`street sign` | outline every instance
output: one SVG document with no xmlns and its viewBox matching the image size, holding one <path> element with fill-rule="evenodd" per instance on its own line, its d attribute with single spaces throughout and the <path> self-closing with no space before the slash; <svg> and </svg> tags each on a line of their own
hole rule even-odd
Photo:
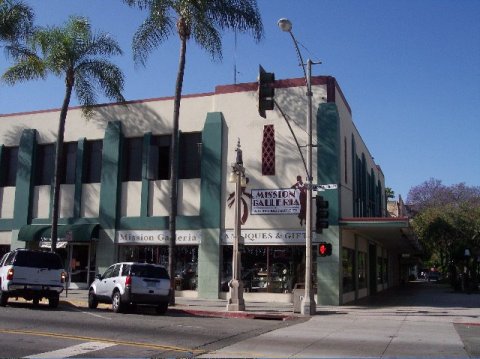
<svg viewBox="0 0 480 359">
<path fill-rule="evenodd" d="M 338 185 L 336 184 L 328 184 L 322 185 L 316 184 L 312 184 L 312 190 L 315 191 L 321 191 L 326 190 L 337 189 L 338 187 Z"/>
</svg>

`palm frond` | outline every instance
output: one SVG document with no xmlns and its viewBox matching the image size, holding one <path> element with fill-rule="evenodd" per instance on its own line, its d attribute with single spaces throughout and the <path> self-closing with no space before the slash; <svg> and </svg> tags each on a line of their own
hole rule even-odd
<svg viewBox="0 0 480 359">
<path fill-rule="evenodd" d="M 195 21 L 196 26 L 193 26 L 193 36 L 197 44 L 208 52 L 214 60 L 222 60 L 222 42 L 220 34 L 216 28 L 207 22 L 202 23 L 200 27 L 198 22 L 202 19 L 198 18 Z"/>
<path fill-rule="evenodd" d="M 19 82 L 23 82 L 31 80 L 41 79 L 45 79 L 47 75 L 47 70 L 44 63 L 40 58 L 36 57 L 30 56 L 18 62 L 14 65 L 8 68 L 2 76 L 2 80 L 9 85 L 13 85 Z"/>
<path fill-rule="evenodd" d="M 95 85 L 99 88 L 103 90 L 104 93 L 108 98 L 118 102 L 125 102 L 122 92 L 124 87 L 124 78 L 121 69 L 114 64 L 106 60 L 98 59 L 88 60 L 83 62 L 76 68 L 75 75 L 76 82 L 75 91 L 77 84 L 77 79 L 81 79 L 88 80 L 88 82 Z M 82 102 L 82 97 L 78 99 Z"/>
<path fill-rule="evenodd" d="M 134 35 L 132 43 L 133 55 L 135 63 L 138 64 L 145 65 L 148 55 L 161 43 L 167 39 L 172 32 L 173 26 L 173 22 L 171 18 L 158 13 L 151 13 L 151 17 L 150 15 L 137 30 Z"/>
<path fill-rule="evenodd" d="M 97 102 L 97 98 L 96 94 L 95 87 L 89 79 L 88 77 L 81 76 L 77 76 L 75 82 L 74 91 L 75 89 L 75 94 L 81 105 L 83 115 L 88 119 L 92 117 L 92 111 L 94 106 Z"/>
<path fill-rule="evenodd" d="M 30 7 L 22 2 L 6 0 L 1 2 L 0 3 L 0 40 L 11 42 L 15 42 L 29 37 L 33 28 L 34 12 Z"/>
<path fill-rule="evenodd" d="M 241 32 L 251 32 L 251 33 L 256 41 L 260 41 L 263 36 L 263 26 L 256 0 L 204 0 L 209 5 L 205 8 L 208 18 L 222 29 L 226 29 L 235 30 Z"/>
</svg>

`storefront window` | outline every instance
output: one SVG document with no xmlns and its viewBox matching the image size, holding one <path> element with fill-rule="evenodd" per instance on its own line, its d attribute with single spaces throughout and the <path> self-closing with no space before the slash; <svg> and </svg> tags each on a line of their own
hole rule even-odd
<svg viewBox="0 0 480 359">
<path fill-rule="evenodd" d="M 245 246 L 245 249 L 241 256 L 242 266 L 242 278 L 245 292 L 291 293 L 297 283 L 303 286 L 305 275 L 305 248 L 301 246 Z M 221 285 L 221 291 L 229 291 L 228 283 L 232 277 L 232 259 L 233 251 L 232 246 L 223 246 L 223 261 Z M 316 289 L 316 271 L 312 269 L 313 277 L 313 285 Z M 314 253 L 312 268 L 316 268 L 316 258 Z"/>
<path fill-rule="evenodd" d="M 355 267 L 355 250 L 347 248 L 343 248 L 342 253 L 343 278 L 343 293 L 354 291 L 355 289 L 355 273 L 354 275 Z"/>
<path fill-rule="evenodd" d="M 358 252 L 358 264 L 357 268 L 358 272 L 358 287 L 359 289 L 366 288 L 367 286 L 367 269 L 366 262 L 367 254 L 363 252 Z"/>
<path fill-rule="evenodd" d="M 382 284 L 383 274 L 383 261 L 382 257 L 377 257 L 377 284 Z"/>
<path fill-rule="evenodd" d="M 383 259 L 384 263 L 383 268 L 384 268 L 383 273 L 383 279 L 384 283 L 388 283 L 388 259 L 386 258 Z"/>
<path fill-rule="evenodd" d="M 175 253 L 175 290 L 197 290 L 197 281 L 198 275 L 197 271 L 198 259 L 198 246 L 192 246 L 182 245 L 176 247 Z M 119 253 L 120 261 L 127 261 L 160 264 L 168 268 L 168 246 L 144 246 L 136 245 L 134 246 L 120 246 Z"/>
</svg>

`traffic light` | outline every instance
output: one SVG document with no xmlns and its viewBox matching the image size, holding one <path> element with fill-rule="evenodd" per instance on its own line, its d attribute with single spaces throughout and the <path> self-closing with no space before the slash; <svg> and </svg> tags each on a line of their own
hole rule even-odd
<svg viewBox="0 0 480 359">
<path fill-rule="evenodd" d="M 270 73 L 265 71 L 261 65 L 259 65 L 258 88 L 258 111 L 260 116 L 266 119 L 266 110 L 274 110 L 274 94 L 275 90 L 274 87 L 275 77 L 274 73 Z"/>
<path fill-rule="evenodd" d="M 332 253 L 332 244 L 324 242 L 320 242 L 319 245 L 318 249 L 319 251 L 319 256 L 323 257 L 330 256 Z"/>
<path fill-rule="evenodd" d="M 316 222 L 315 229 L 316 233 L 322 233 L 322 230 L 328 228 L 329 224 L 328 220 L 329 214 L 328 209 L 329 205 L 328 201 L 324 200 L 323 196 L 316 196 Z"/>
</svg>

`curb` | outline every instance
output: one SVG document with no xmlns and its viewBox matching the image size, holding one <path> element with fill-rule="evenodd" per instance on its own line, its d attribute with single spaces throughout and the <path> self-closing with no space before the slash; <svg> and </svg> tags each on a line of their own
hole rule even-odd
<svg viewBox="0 0 480 359">
<path fill-rule="evenodd" d="M 300 316 L 288 313 L 277 313 L 237 311 L 228 312 L 226 311 L 204 310 L 200 309 L 190 309 L 187 307 L 182 308 L 180 304 L 173 307 L 169 307 L 168 312 L 201 317 L 233 318 L 234 319 L 245 319 L 276 320 L 283 321 L 296 319 Z M 77 308 L 86 308 L 87 306 L 86 302 L 78 300 L 61 299 L 60 302 L 61 303 L 73 306 Z M 99 304 L 99 306 L 103 306 L 104 310 L 110 308 L 110 305 L 106 304 Z"/>
</svg>

